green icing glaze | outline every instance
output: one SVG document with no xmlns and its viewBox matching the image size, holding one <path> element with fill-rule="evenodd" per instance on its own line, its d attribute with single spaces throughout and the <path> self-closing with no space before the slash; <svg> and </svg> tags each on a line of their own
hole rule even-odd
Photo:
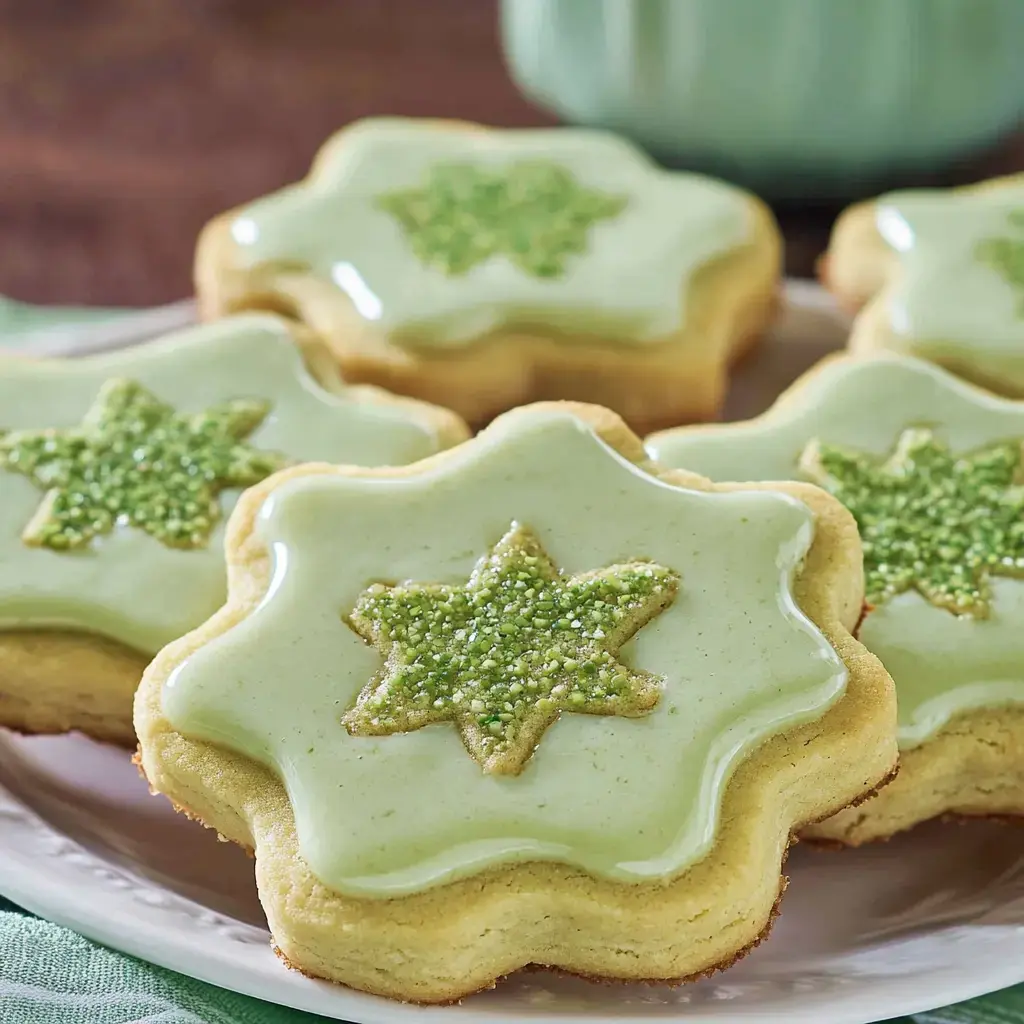
<svg viewBox="0 0 1024 1024">
<path fill-rule="evenodd" d="M 1024 207 L 1024 175 L 1007 184 L 976 192 L 922 191 L 893 193 L 878 200 L 877 225 L 881 235 L 899 256 L 900 273 L 894 281 L 889 300 L 889 331 L 882 342 L 892 350 L 932 360 L 993 383 L 1003 381 L 1010 392 L 1024 391 L 1024 322 L 1021 287 L 1024 280 L 1024 240 L 1020 233 L 1020 212 Z"/>
<path fill-rule="evenodd" d="M 790 583 L 813 537 L 813 518 L 806 506 L 781 494 L 765 492 L 708 494 L 666 485 L 625 460 L 567 412 L 526 409 L 512 413 L 438 463 L 396 480 L 322 476 L 297 479 L 277 490 L 261 509 L 257 529 L 272 553 L 272 582 L 258 609 L 177 667 L 162 692 L 163 710 L 176 729 L 264 762 L 279 774 L 292 800 L 302 855 L 318 877 L 335 890 L 383 897 L 414 891 L 500 863 L 541 859 L 571 863 L 597 875 L 632 882 L 670 877 L 701 857 L 714 841 L 720 797 L 734 765 L 770 734 L 819 717 L 844 690 L 847 672 L 835 652 L 794 603 Z M 638 558 L 679 573 L 683 583 L 674 599 L 617 651 L 616 660 L 629 672 L 658 678 L 662 697 L 642 716 L 564 714 L 548 727 L 525 770 L 516 775 L 482 771 L 448 723 L 385 736 L 352 735 L 338 720 L 381 671 L 381 653 L 342 621 L 376 580 L 414 581 L 460 589 L 514 521 L 533 528 L 563 583 Z"/>
<path fill-rule="evenodd" d="M 74 436 L 111 379 L 128 378 L 180 413 L 180 423 L 203 424 L 203 410 L 226 409 L 242 398 L 238 428 L 252 426 L 246 442 L 256 453 L 254 463 L 237 462 L 238 475 L 220 495 L 207 542 L 201 547 L 168 546 L 143 529 L 116 527 L 70 555 L 47 546 L 26 546 L 21 535 L 40 509 L 40 486 L 25 474 L 0 471 L 0 629 L 57 625 L 101 633 L 149 654 L 195 627 L 217 609 L 224 599 L 223 516 L 234 505 L 241 483 L 271 467 L 263 460 L 325 461 L 371 465 L 400 464 L 430 455 L 440 446 L 433 427 L 405 408 L 350 400 L 339 381 L 328 382 L 333 394 L 312 381 L 282 321 L 253 314 L 187 330 L 154 342 L 113 353 L 77 359 L 36 361 L 0 356 L 0 426 L 17 435 L 47 426 L 59 434 Z"/>
<path fill-rule="evenodd" d="M 625 342 L 656 341 L 679 329 L 686 319 L 687 281 L 709 261 L 750 241 L 750 204 L 745 192 L 701 176 L 659 170 L 634 147 L 610 134 L 576 129 L 464 131 L 399 119 L 373 119 L 346 129 L 318 160 L 315 178 L 260 200 L 241 211 L 230 227 L 241 266 L 274 263 L 304 266 L 346 293 L 357 312 L 400 345 L 458 348 L 498 328 L 595 335 Z"/>
<path fill-rule="evenodd" d="M 661 694 L 657 679 L 622 666 L 614 657 L 621 645 L 675 597 L 678 576 L 665 568 L 647 563 L 627 563 L 563 580 L 530 530 L 514 525 L 462 586 L 408 584 L 392 587 L 377 584 L 361 595 L 348 621 L 358 633 L 378 648 L 386 663 L 380 677 L 367 685 L 344 721 L 354 735 L 384 735 L 416 729 L 435 722 L 455 721 L 470 753 L 486 771 L 519 773 L 545 730 L 563 711 L 636 716 L 653 708 Z"/>
<path fill-rule="evenodd" d="M 47 492 L 43 503 L 22 534 L 25 543 L 65 551 L 86 547 L 96 536 L 110 533 L 117 524 L 140 528 L 166 545 L 186 548 L 203 546 L 220 514 L 218 494 L 223 488 L 252 486 L 285 464 L 286 459 L 241 443 L 266 417 L 270 405 L 264 400 L 236 399 L 200 413 L 182 416 L 137 382 L 115 378 L 105 382 L 79 428 L 12 431 L 0 437 L 0 468 L 24 474 Z"/>
<path fill-rule="evenodd" d="M 935 499 L 958 521 L 960 532 L 950 532 L 938 512 L 920 507 L 905 536 L 909 549 L 900 551 L 901 533 L 893 532 L 885 539 L 903 564 L 915 544 L 929 559 L 919 567 L 925 577 L 949 555 L 956 566 L 973 541 L 994 529 L 1020 536 L 1019 492 L 1008 484 L 1019 461 L 1019 439 L 1024 437 L 1024 403 L 1002 400 L 976 391 L 937 367 L 912 359 L 894 356 L 868 360 L 839 360 L 821 367 L 801 388 L 799 398 L 788 399 L 760 420 L 700 429 L 678 429 L 651 436 L 646 443 L 652 456 L 667 465 L 686 468 L 718 480 L 777 480 L 803 477 L 800 459 L 810 443 L 858 452 L 857 460 L 877 468 L 889 458 L 910 425 L 930 434 L 929 457 L 952 460 L 933 482 Z M 889 596 L 863 620 L 859 638 L 882 660 L 896 682 L 899 699 L 899 740 L 904 749 L 925 741 L 959 711 L 1024 699 L 1024 582 L 997 574 L 1016 573 L 1016 538 L 1007 563 L 988 568 L 994 575 L 982 592 L 984 603 L 963 610 L 975 613 L 956 615 L 912 589 Z M 974 507 L 968 499 L 975 483 L 960 489 L 974 474 L 976 456 L 986 451 L 994 457 L 982 477 L 995 473 L 996 485 L 979 484 L 979 503 Z M 938 547 L 920 528 L 931 517 L 951 546 L 948 551 Z M 877 493 L 853 497 L 852 504 L 863 504 L 862 525 L 876 509 Z M 889 569 L 874 575 L 871 560 L 865 567 L 875 589 L 884 588 Z M 917 479 L 923 490 L 911 493 L 911 506 L 929 491 L 928 472 Z M 906 482 L 893 480 L 893 502 Z M 958 577 L 941 572 L 942 585 Z M 870 524 L 871 532 L 887 526 L 877 521 Z"/>
<path fill-rule="evenodd" d="M 976 452 L 956 456 L 927 429 L 913 428 L 902 432 L 891 455 L 885 460 L 813 440 L 799 462 L 806 476 L 835 495 L 856 517 L 864 549 L 866 600 L 873 606 L 913 587 L 933 604 L 956 613 L 983 616 L 989 612 L 987 577 L 992 574 L 1024 576 L 1024 488 L 1020 487 L 1021 441 L 997 443 Z"/>
<path fill-rule="evenodd" d="M 504 256 L 525 273 L 546 279 L 564 276 L 569 257 L 586 252 L 589 229 L 597 222 L 618 215 L 627 200 L 582 187 L 568 170 L 548 161 L 521 161 L 497 171 L 471 164 L 442 164 L 431 168 L 424 187 L 392 192 L 377 197 L 377 205 L 398 220 L 420 261 L 449 275 L 461 275 L 493 257 Z"/>
<path fill-rule="evenodd" d="M 1008 215 L 1008 229 L 1017 229 L 1017 235 L 1008 237 L 1003 236 L 984 239 L 978 246 L 976 250 L 977 257 L 1004 277 L 1007 283 L 1021 293 L 1018 300 L 1018 315 L 1024 318 L 1024 209 L 1016 209 Z"/>
</svg>

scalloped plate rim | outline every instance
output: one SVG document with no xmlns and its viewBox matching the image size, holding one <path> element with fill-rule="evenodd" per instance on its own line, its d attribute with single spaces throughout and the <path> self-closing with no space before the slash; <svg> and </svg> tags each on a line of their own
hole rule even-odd
<svg viewBox="0 0 1024 1024">
<path fill-rule="evenodd" d="M 218 986 L 278 1004 L 364 1024 L 405 1024 L 410 1021 L 458 1022 L 482 1018 L 495 1024 L 563 1024 L 567 1019 L 642 1024 L 656 1018 L 698 1024 L 819 1024 L 826 1012 L 829 1024 L 862 1024 L 958 1002 L 1024 981 L 1024 915 L 1019 923 L 986 925 L 971 931 L 985 956 L 975 957 L 964 949 L 959 971 L 943 964 L 940 977 L 899 976 L 887 983 L 847 981 L 840 999 L 834 993 L 794 992 L 791 1003 L 768 1011 L 737 1007 L 737 1012 L 703 1012 L 695 1007 L 658 1005 L 650 1012 L 606 1014 L 568 1007 L 549 1013 L 530 1013 L 526 1005 L 489 1007 L 486 994 L 459 1006 L 426 1008 L 391 1002 L 286 971 L 275 958 L 263 929 L 232 919 L 122 868 L 71 840 L 0 785 L 0 892 L 24 908 L 126 953 Z M 92 325 L 82 332 L 77 345 L 66 329 L 35 339 L 36 354 L 82 354 L 138 343 L 154 333 L 186 325 L 195 312 L 188 302 L 133 314 L 110 325 Z M 775 333 L 777 342 L 826 327 L 837 338 L 844 322 L 822 289 L 809 281 L 787 281 L 785 315 Z M 715 979 L 723 993 L 744 985 L 727 971 Z M 952 943 L 972 943 L 955 925 L 944 930 Z M 0 755 L 12 740 L 0 729 Z"/>
</svg>

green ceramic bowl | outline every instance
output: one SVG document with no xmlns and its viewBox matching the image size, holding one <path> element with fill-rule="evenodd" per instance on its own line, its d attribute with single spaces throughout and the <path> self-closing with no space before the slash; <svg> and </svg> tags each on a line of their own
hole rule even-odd
<svg viewBox="0 0 1024 1024">
<path fill-rule="evenodd" d="M 1024 117 L 1024 0 L 503 0 L 502 27 L 506 57 L 513 75 L 525 95 L 571 122 L 607 127 L 631 137 L 663 159 L 732 178 L 776 198 L 841 197 L 924 172 L 935 172 L 1006 134 Z"/>
</svg>

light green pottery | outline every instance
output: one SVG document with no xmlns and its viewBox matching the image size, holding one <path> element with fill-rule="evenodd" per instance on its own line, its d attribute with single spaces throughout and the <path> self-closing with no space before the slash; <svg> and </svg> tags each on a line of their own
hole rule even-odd
<svg viewBox="0 0 1024 1024">
<path fill-rule="evenodd" d="M 840 198 L 902 178 L 936 170 L 998 139 L 1024 118 L 1024 0 L 502 0 L 502 32 L 511 73 L 526 96 L 570 122 L 611 128 L 631 137 L 666 161 L 720 174 L 779 199 Z"/>
</svg>

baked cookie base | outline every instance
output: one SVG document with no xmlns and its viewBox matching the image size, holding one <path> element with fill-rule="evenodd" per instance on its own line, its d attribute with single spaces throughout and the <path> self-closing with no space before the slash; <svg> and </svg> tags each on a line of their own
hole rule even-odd
<svg viewBox="0 0 1024 1024">
<path fill-rule="evenodd" d="M 888 837 L 931 819 L 947 816 L 1012 818 L 1024 816 L 1024 708 L 998 708 L 967 712 L 955 718 L 932 739 L 901 754 L 899 774 L 890 785 L 863 802 L 803 831 L 807 839 L 854 846 Z"/>
<path fill-rule="evenodd" d="M 132 719 L 132 699 L 149 657 L 112 641 L 85 633 L 41 630 L 0 632 L 0 725 L 23 733 L 46 734 L 80 731 L 97 740 L 130 747 L 136 743 Z"/>
</svg>

